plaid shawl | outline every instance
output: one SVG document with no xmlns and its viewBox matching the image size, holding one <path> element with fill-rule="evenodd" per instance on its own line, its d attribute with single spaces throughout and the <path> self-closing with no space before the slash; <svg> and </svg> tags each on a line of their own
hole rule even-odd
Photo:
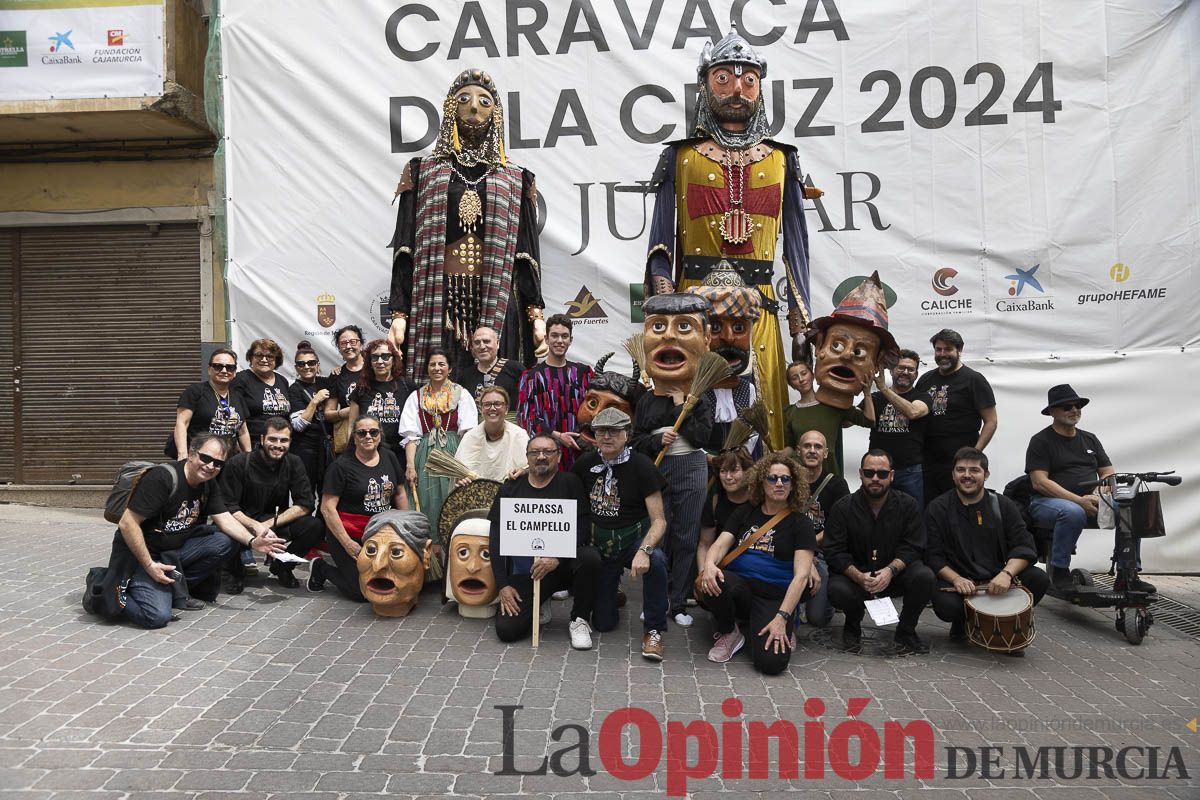
<svg viewBox="0 0 1200 800">
<path fill-rule="evenodd" d="M 409 378 L 416 378 L 416 370 L 423 369 L 430 350 L 441 346 L 445 319 L 443 262 L 445 258 L 447 201 L 453 172 L 445 161 L 428 159 L 422 165 L 421 184 L 418 189 L 416 219 L 420 234 L 414 257 L 414 282 L 412 310 L 410 314 L 406 371 Z M 486 246 L 484 250 L 482 280 L 483 297 L 479 325 L 492 327 L 503 335 L 503 324 L 511 291 L 512 271 L 520 219 L 522 188 L 522 169 L 514 165 L 495 168 L 485 181 L 486 206 L 481 237 Z"/>
</svg>

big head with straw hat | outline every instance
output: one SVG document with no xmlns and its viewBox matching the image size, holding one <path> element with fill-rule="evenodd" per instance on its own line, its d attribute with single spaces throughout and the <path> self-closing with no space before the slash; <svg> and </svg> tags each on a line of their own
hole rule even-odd
<svg viewBox="0 0 1200 800">
<path fill-rule="evenodd" d="M 881 368 L 893 366 L 899 358 L 899 348 L 888 328 L 888 316 L 883 287 L 877 271 L 845 296 L 830 315 L 816 319 L 811 324 L 808 335 L 815 347 L 815 378 L 819 385 L 816 394 L 819 403 L 838 408 L 849 408 L 858 394 L 869 389 L 875 375 Z"/>
</svg>

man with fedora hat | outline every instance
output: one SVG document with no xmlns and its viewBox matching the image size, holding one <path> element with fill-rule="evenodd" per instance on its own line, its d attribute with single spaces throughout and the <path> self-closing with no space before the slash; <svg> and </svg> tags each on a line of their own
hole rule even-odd
<svg viewBox="0 0 1200 800">
<path fill-rule="evenodd" d="M 1074 588 L 1070 575 L 1070 561 L 1083 528 L 1095 522 L 1100 496 L 1082 488 L 1081 484 L 1112 475 L 1116 469 L 1095 434 L 1078 428 L 1082 408 L 1090 402 L 1088 398 L 1079 396 L 1069 384 L 1062 384 L 1049 388 L 1047 404 L 1041 413 L 1052 418 L 1052 423 L 1032 437 L 1027 448 L 1025 469 L 1030 478 L 1033 494 L 1030 504 L 1030 513 L 1037 526 L 1054 527 L 1049 568 L 1051 580 L 1058 591 L 1073 592 Z M 1154 586 L 1139 580 L 1134 588 L 1147 592 L 1154 591 Z"/>
</svg>

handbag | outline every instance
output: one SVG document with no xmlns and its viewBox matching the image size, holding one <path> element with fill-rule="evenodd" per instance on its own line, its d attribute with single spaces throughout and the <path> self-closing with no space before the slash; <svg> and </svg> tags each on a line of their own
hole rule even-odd
<svg viewBox="0 0 1200 800">
<path fill-rule="evenodd" d="M 772 532 L 775 527 L 785 518 L 793 512 L 789 508 L 779 512 L 768 520 L 766 524 L 747 537 L 736 547 L 723 557 L 717 566 L 722 569 L 726 567 L 768 533 Z M 695 578 L 693 588 L 694 594 L 698 599 L 701 594 L 708 594 L 704 590 L 700 574 Z"/>
<path fill-rule="evenodd" d="M 339 455 L 345 452 L 348 446 L 350 435 L 350 422 L 348 418 L 335 421 L 333 426 L 332 439 L 333 452 Z"/>
</svg>

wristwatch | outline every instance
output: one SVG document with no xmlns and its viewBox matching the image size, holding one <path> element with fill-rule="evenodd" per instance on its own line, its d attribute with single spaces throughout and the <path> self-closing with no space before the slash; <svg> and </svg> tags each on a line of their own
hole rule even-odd
<svg viewBox="0 0 1200 800">
<path fill-rule="evenodd" d="M 888 568 L 892 572 L 893 578 L 899 575 L 900 570 L 893 565 L 889 563 Z"/>
<path fill-rule="evenodd" d="M 640 546 L 639 550 L 649 556 L 653 556 L 654 548 L 647 545 L 645 545 L 641 547 Z"/>
</svg>

